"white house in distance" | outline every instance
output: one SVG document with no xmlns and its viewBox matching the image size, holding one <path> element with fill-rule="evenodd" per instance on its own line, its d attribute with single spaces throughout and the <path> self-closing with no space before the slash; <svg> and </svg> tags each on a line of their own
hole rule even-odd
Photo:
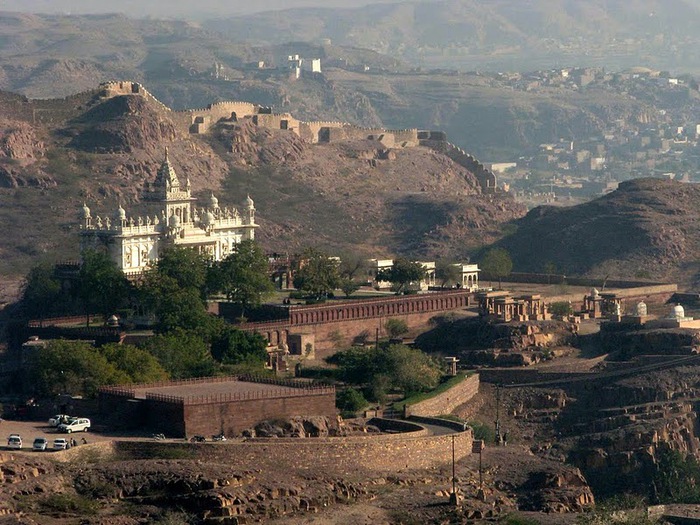
<svg viewBox="0 0 700 525">
<path fill-rule="evenodd" d="M 470 291 L 476 291 L 479 287 L 479 274 L 480 270 L 477 264 L 456 263 L 452 266 L 458 267 L 460 274 L 458 280 L 459 287 Z M 370 259 L 368 262 L 368 277 L 375 287 L 379 289 L 387 289 L 391 287 L 391 283 L 384 281 L 377 281 L 376 277 L 379 272 L 393 267 L 393 259 Z M 436 274 L 436 263 L 433 261 L 415 261 L 423 266 L 426 272 L 426 277 L 419 284 L 418 288 L 424 291 L 437 285 Z"/>
<path fill-rule="evenodd" d="M 152 216 L 128 217 L 126 211 L 120 205 L 112 217 L 92 217 L 90 209 L 84 204 L 80 213 L 80 242 L 81 252 L 90 249 L 104 249 L 127 276 L 134 276 L 141 273 L 157 260 L 163 249 L 169 246 L 181 246 L 193 248 L 217 261 L 225 258 L 243 240 L 254 239 L 255 230 L 258 226 L 255 222 L 255 209 L 253 200 L 248 195 L 240 212 L 235 208 L 221 208 L 216 197 L 212 193 L 204 207 L 198 208 L 194 206 L 196 199 L 192 198 L 190 182 L 187 177 L 182 185 L 172 166 L 166 149 L 165 158 L 157 174 L 154 184 L 145 198 L 158 204 L 161 209 Z"/>
<path fill-rule="evenodd" d="M 477 264 L 473 264 L 455 263 L 454 266 L 458 267 L 461 277 L 461 288 L 471 291 L 477 291 L 479 288 L 479 274 L 480 270 Z"/>
</svg>

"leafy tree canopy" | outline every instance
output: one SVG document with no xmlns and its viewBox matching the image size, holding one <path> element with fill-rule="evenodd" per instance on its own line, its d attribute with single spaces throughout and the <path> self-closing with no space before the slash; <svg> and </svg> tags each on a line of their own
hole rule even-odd
<svg viewBox="0 0 700 525">
<path fill-rule="evenodd" d="M 199 335 L 179 329 L 175 329 L 167 334 L 153 336 L 146 341 L 143 346 L 144 350 L 156 358 L 160 364 L 174 380 L 193 377 L 206 377 L 214 375 L 217 369 L 217 365 L 211 355 L 208 344 Z"/>
<path fill-rule="evenodd" d="M 172 247 L 163 251 L 155 266 L 155 270 L 159 275 L 168 277 L 175 280 L 179 288 L 197 289 L 205 298 L 205 287 L 207 283 L 207 276 L 208 270 L 211 265 L 210 260 L 207 256 L 189 248 L 179 247 Z"/>
<path fill-rule="evenodd" d="M 53 312 L 53 307 L 59 300 L 59 296 L 61 288 L 60 283 L 54 276 L 52 267 L 48 265 L 38 265 L 31 269 L 27 276 L 23 287 L 22 304 L 26 313 L 30 317 L 34 317 L 43 318 Z"/>
<path fill-rule="evenodd" d="M 98 349 L 85 342 L 58 340 L 49 343 L 46 348 L 39 348 L 27 367 L 27 378 L 36 393 L 43 396 L 51 396 L 62 393 L 94 397 L 99 388 L 106 385 L 139 382 L 145 382 L 167 378 L 167 374 L 160 366 L 155 359 L 141 350 L 132 346 L 111 345 Z"/>
<path fill-rule="evenodd" d="M 200 333 L 207 333 L 211 320 L 206 308 L 206 304 L 202 299 L 200 292 L 196 288 L 186 287 L 180 287 L 177 280 L 167 275 L 162 275 L 157 272 L 148 272 L 140 288 L 140 294 L 146 307 L 156 315 L 157 319 L 156 330 L 162 334 L 176 329 L 191 330 Z"/>
<path fill-rule="evenodd" d="M 273 286 L 269 276 L 269 267 L 266 255 L 258 244 L 251 240 L 245 240 L 238 245 L 236 251 L 231 254 L 219 264 L 219 270 L 217 274 L 219 278 L 219 287 L 226 295 L 230 301 L 241 304 L 243 308 L 259 306 L 266 296 L 273 292 Z"/>
<path fill-rule="evenodd" d="M 107 360 L 111 364 L 118 370 L 126 374 L 130 378 L 128 382 L 139 383 L 145 383 L 169 379 L 169 375 L 154 356 L 145 350 L 132 345 L 112 343 L 102 346 L 98 350 Z"/>
<path fill-rule="evenodd" d="M 398 344 L 394 344 L 387 347 L 354 347 L 345 351 L 337 353 L 327 359 L 329 363 L 338 365 L 340 378 L 352 384 L 361 385 L 370 385 L 372 396 L 376 399 L 392 389 L 400 389 L 406 394 L 430 390 L 438 384 L 442 373 L 439 364 L 434 360 L 419 350 Z"/>
<path fill-rule="evenodd" d="M 327 254 L 312 248 L 308 248 L 303 253 L 299 269 L 296 273 L 294 279 L 294 286 L 299 290 L 315 296 L 321 296 L 329 294 L 340 285 L 339 266 L 338 261 L 329 257 Z"/>
<path fill-rule="evenodd" d="M 513 265 L 511 258 L 507 250 L 503 248 L 492 248 L 485 253 L 481 261 L 481 269 L 486 273 L 499 280 L 499 288 L 501 285 L 501 279 L 510 275 Z"/>
<path fill-rule="evenodd" d="M 360 279 L 358 278 L 366 277 L 367 263 L 367 259 L 361 255 L 354 252 L 345 252 L 340 255 L 339 273 L 341 277 L 351 280 Z"/>
<path fill-rule="evenodd" d="M 98 312 L 106 317 L 121 307 L 128 299 L 131 287 L 129 282 L 113 260 L 106 253 L 89 250 L 83 253 L 78 285 L 78 293 L 82 300 L 87 314 Z"/>
<path fill-rule="evenodd" d="M 213 338 L 211 350 L 212 354 L 215 359 L 223 364 L 233 365 L 248 364 L 258 365 L 261 368 L 267 360 L 267 343 L 261 335 L 256 333 L 248 333 L 234 328 L 230 326 L 226 326 L 220 333 Z"/>
<path fill-rule="evenodd" d="M 387 281 L 391 283 L 398 294 L 404 291 L 409 284 L 421 281 L 425 276 L 426 272 L 423 266 L 419 263 L 411 261 L 406 258 L 398 258 L 393 261 L 393 266 L 377 273 L 377 281 Z"/>
<path fill-rule="evenodd" d="M 461 282 L 461 273 L 459 267 L 449 261 L 438 261 L 436 264 L 435 276 L 440 283 L 442 287 L 451 286 Z"/>
</svg>

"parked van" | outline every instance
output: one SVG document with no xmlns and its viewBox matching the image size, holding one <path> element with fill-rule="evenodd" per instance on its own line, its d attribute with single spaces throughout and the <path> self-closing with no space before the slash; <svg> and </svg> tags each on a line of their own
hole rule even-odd
<svg viewBox="0 0 700 525">
<path fill-rule="evenodd" d="M 22 437 L 17 434 L 11 434 L 8 438 L 7 448 L 12 449 L 21 449 L 22 447 Z"/>
<path fill-rule="evenodd" d="M 91 423 L 89 419 L 85 418 L 75 418 L 68 422 L 69 423 L 64 423 L 58 426 L 58 431 L 66 433 L 79 432 L 81 431 L 86 432 L 90 429 Z"/>
</svg>

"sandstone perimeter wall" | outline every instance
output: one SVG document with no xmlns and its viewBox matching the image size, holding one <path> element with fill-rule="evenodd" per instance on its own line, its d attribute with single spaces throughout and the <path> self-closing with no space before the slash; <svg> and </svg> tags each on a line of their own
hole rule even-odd
<svg viewBox="0 0 700 525">
<path fill-rule="evenodd" d="M 315 338 L 315 351 L 317 360 L 329 355 L 340 345 L 348 346 L 354 343 L 375 339 L 377 329 L 380 336 L 385 335 L 384 325 L 388 319 L 403 319 L 410 328 L 422 328 L 438 313 L 463 309 L 472 305 L 473 294 L 461 289 L 461 291 L 437 292 L 405 296 L 395 296 L 352 301 L 335 301 L 320 305 L 296 306 L 289 308 L 287 320 L 243 324 L 239 329 L 262 334 L 272 346 L 284 343 L 290 333 L 299 334 L 313 334 Z"/>
<path fill-rule="evenodd" d="M 192 459 L 221 462 L 242 469 L 256 463 L 257 458 L 274 457 L 277 467 L 282 471 L 295 469 L 315 469 L 336 473 L 356 473 L 358 468 L 387 473 L 408 470 L 434 468 L 450 464 L 452 457 L 452 444 L 454 436 L 455 459 L 459 460 L 471 454 L 473 435 L 471 430 L 444 435 L 405 435 L 399 434 L 356 437 L 289 439 L 282 438 L 266 441 L 258 440 L 234 443 L 206 444 L 118 441 L 114 445 L 117 453 L 127 454 L 134 459 L 151 459 L 158 456 L 160 451 L 167 452 L 174 449 L 185 451 Z"/>
<path fill-rule="evenodd" d="M 478 394 L 480 381 L 478 373 L 466 378 L 449 390 L 427 400 L 411 405 L 406 405 L 406 416 L 433 416 L 449 414 L 459 406 L 469 401 Z"/>
</svg>

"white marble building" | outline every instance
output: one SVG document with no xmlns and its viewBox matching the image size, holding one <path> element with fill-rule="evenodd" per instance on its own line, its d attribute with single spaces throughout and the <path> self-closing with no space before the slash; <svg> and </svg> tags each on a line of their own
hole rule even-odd
<svg viewBox="0 0 700 525">
<path fill-rule="evenodd" d="M 144 197 L 159 204 L 161 210 L 152 216 L 129 217 L 120 205 L 113 216 L 92 217 L 90 209 L 84 204 L 80 214 L 81 252 L 88 249 L 105 249 L 126 275 L 133 276 L 140 274 L 156 261 L 164 248 L 175 245 L 194 248 L 218 261 L 226 257 L 241 241 L 254 238 L 256 227 L 254 201 L 247 197 L 241 211 L 235 208 L 221 208 L 216 197 L 212 193 L 205 207 L 199 208 L 195 206 L 196 199 L 192 198 L 190 183 L 188 178 L 181 184 L 171 164 L 166 150 L 165 158 L 159 170 L 151 191 Z"/>
</svg>

